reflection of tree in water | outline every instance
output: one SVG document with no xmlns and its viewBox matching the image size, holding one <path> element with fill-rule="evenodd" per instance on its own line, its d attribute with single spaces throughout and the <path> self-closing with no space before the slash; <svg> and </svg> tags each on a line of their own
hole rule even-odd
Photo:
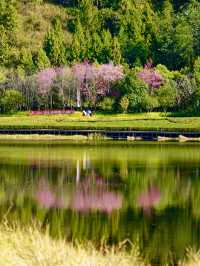
<svg viewBox="0 0 200 266">
<path fill-rule="evenodd" d="M 73 197 L 71 207 L 77 211 L 86 212 L 93 210 L 99 210 L 107 213 L 111 213 L 114 210 L 120 209 L 122 206 L 122 195 L 118 193 L 109 191 L 109 185 L 105 183 L 103 179 L 95 174 L 94 172 L 92 175 L 87 178 L 83 181 L 79 183 Z"/>
<path fill-rule="evenodd" d="M 161 198 L 161 194 L 158 188 L 154 186 L 152 186 L 146 191 L 141 193 L 138 199 L 138 205 L 143 209 L 146 214 L 150 214 L 151 209 L 158 204 Z"/>
<path fill-rule="evenodd" d="M 90 211 L 97 210 L 108 213 L 110 213 L 114 210 L 120 209 L 122 206 L 122 195 L 119 193 L 111 191 L 109 184 L 104 181 L 101 177 L 92 172 L 92 174 L 84 179 L 82 182 L 77 182 L 76 187 L 74 191 L 71 196 L 70 200 L 65 201 L 65 197 L 55 189 L 51 188 L 47 180 L 43 179 L 39 181 L 38 188 L 36 194 L 36 198 L 40 206 L 47 208 L 70 208 L 82 212 L 86 212 Z"/>
<path fill-rule="evenodd" d="M 63 208 L 67 207 L 62 196 L 57 196 L 55 191 L 54 190 L 50 188 L 49 184 L 45 179 L 41 179 L 39 182 L 38 189 L 36 193 L 36 198 L 39 204 L 43 207 L 48 208 L 55 207 L 59 208 Z"/>
<path fill-rule="evenodd" d="M 42 207 L 49 208 L 53 206 L 55 202 L 55 197 L 53 193 L 49 187 L 48 183 L 43 180 L 39 182 L 38 190 L 36 194 L 36 198 L 39 203 Z"/>
</svg>

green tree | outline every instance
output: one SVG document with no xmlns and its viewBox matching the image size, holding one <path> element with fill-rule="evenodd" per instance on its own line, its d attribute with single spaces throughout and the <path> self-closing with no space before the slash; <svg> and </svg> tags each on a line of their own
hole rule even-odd
<svg viewBox="0 0 200 266">
<path fill-rule="evenodd" d="M 0 3 L 0 37 L 1 35 L 0 44 L 0 64 L 6 66 L 7 66 L 11 63 L 12 64 L 13 62 L 10 62 L 12 55 L 12 47 L 15 47 L 17 38 L 16 37 L 16 31 L 18 27 L 18 16 L 16 6 L 16 1 L 12 0 L 7 1 L 5 0 L 1 0 Z"/>
<path fill-rule="evenodd" d="M 63 94 L 61 94 L 59 86 L 57 86 L 56 82 L 55 82 L 51 90 L 50 95 L 50 100 L 49 98 L 50 103 L 50 107 L 54 109 L 59 109 L 63 108 L 64 104 L 64 98 Z"/>
<path fill-rule="evenodd" d="M 196 56 L 200 56 L 200 2 L 197 0 L 191 0 L 186 10 L 184 9 L 183 8 L 182 16 L 182 20 L 185 20 L 190 26 L 191 32 L 193 36 L 193 45 L 194 55 Z"/>
<path fill-rule="evenodd" d="M 71 60 L 74 61 L 83 61 L 85 58 L 87 46 L 87 42 L 90 40 L 86 40 L 85 37 L 85 33 L 83 28 L 79 19 L 78 20 L 76 26 L 75 35 L 74 33 L 71 49 Z"/>
<path fill-rule="evenodd" d="M 93 52 L 93 56 L 92 61 L 95 61 L 95 59 L 99 62 L 101 61 L 101 57 L 100 59 L 101 54 L 101 50 L 103 45 L 102 42 L 101 36 L 96 32 L 95 31 L 92 35 L 90 41 L 91 39 L 91 43 L 90 46 Z"/>
<path fill-rule="evenodd" d="M 145 104 L 144 100 L 146 96 L 148 93 L 148 88 L 146 84 L 138 78 L 136 74 L 132 71 L 129 71 L 123 80 L 118 84 L 118 88 L 121 92 L 122 96 L 126 96 L 128 98 L 129 102 L 129 106 L 128 110 L 132 112 L 139 112 L 144 110 L 145 108 Z"/>
<path fill-rule="evenodd" d="M 91 29 L 89 30 L 94 31 L 97 29 L 98 25 L 98 9 L 93 5 L 93 1 L 91 0 L 79 0 L 79 17 L 80 21 L 84 28 Z"/>
<path fill-rule="evenodd" d="M 119 13 L 110 8 L 105 8 L 107 9 L 102 9 L 99 11 L 100 21 L 102 23 L 102 27 L 103 27 L 107 30 L 109 30 L 112 35 L 113 36 L 117 36 L 119 32 L 120 26 L 120 18 Z"/>
<path fill-rule="evenodd" d="M 44 49 L 52 65 L 57 66 L 58 66 L 62 65 L 66 63 L 66 49 L 64 39 L 64 35 L 60 21 L 57 18 L 54 22 L 54 24 L 50 30 L 48 32 L 45 37 L 44 44 Z"/>
<path fill-rule="evenodd" d="M 16 6 L 16 1 L 14 0 L 5 1 L 7 0 L 1 0 L 0 3 L 0 25 L 3 25 L 5 29 L 11 32 L 15 31 L 18 25 L 18 16 Z"/>
<path fill-rule="evenodd" d="M 2 68 L 0 68 L 0 83 L 2 83 L 6 81 L 6 76 L 7 72 L 6 69 Z"/>
<path fill-rule="evenodd" d="M 112 37 L 109 31 L 103 30 L 102 35 L 102 47 L 99 57 L 99 63 L 108 63 L 112 58 Z"/>
<path fill-rule="evenodd" d="M 194 92 L 191 98 L 191 111 L 196 113 L 200 113 L 200 88 L 197 88 Z"/>
<path fill-rule="evenodd" d="M 3 96 L 0 101 L 1 110 L 6 113 L 16 112 L 21 106 L 23 102 L 23 98 L 21 93 L 18 91 L 14 89 L 9 89 L 7 90 L 6 90 Z"/>
<path fill-rule="evenodd" d="M 97 106 L 99 106 L 97 107 L 103 111 L 109 112 L 113 111 L 115 100 L 115 99 L 110 97 L 106 97 L 100 102 L 99 102 Z"/>
<path fill-rule="evenodd" d="M 114 37 L 112 43 L 111 59 L 114 62 L 112 63 L 119 64 L 120 64 L 122 59 L 121 50 L 120 44 L 118 38 L 116 37 Z"/>
<path fill-rule="evenodd" d="M 200 86 L 200 57 L 199 57 L 195 60 L 194 65 L 194 76 L 198 85 Z"/>
<path fill-rule="evenodd" d="M 175 105 L 177 94 L 176 88 L 174 82 L 170 81 L 167 81 L 165 84 L 158 89 L 156 90 L 156 94 L 160 108 L 164 111 L 166 112 L 169 109 Z"/>
<path fill-rule="evenodd" d="M 126 113 L 128 109 L 129 104 L 129 100 L 127 96 L 123 96 L 120 100 L 120 107 L 124 114 L 125 113 Z"/>
<path fill-rule="evenodd" d="M 46 68 L 49 68 L 50 67 L 50 63 L 49 59 L 46 54 L 44 50 L 42 49 L 43 48 L 39 49 L 35 56 L 34 61 L 35 64 L 38 70 L 42 70 Z"/>
<path fill-rule="evenodd" d="M 24 69 L 26 73 L 30 74 L 34 72 L 35 68 L 35 63 L 34 65 L 32 54 L 30 50 L 24 49 L 21 52 L 20 60 L 20 64 L 23 69 Z"/>
<path fill-rule="evenodd" d="M 176 57 L 174 53 L 174 25 L 175 19 L 174 10 L 170 0 L 165 0 L 162 6 L 162 10 L 158 18 L 158 27 L 155 41 L 154 42 L 152 48 L 154 62 L 157 64 L 158 63 L 166 65 L 169 69 L 173 69 L 176 62 Z"/>
<path fill-rule="evenodd" d="M 7 65 L 9 61 L 9 53 L 10 49 L 9 47 L 7 35 L 5 30 L 4 27 L 0 26 L 0 37 L 1 35 L 0 42 L 0 65 Z"/>
<path fill-rule="evenodd" d="M 175 33 L 174 38 L 175 36 L 176 54 L 178 55 L 177 65 L 178 68 L 185 66 L 191 67 L 192 66 L 193 58 L 193 39 L 192 30 L 191 26 L 187 23 L 183 21 L 180 21 L 178 25 L 176 26 Z"/>
<path fill-rule="evenodd" d="M 158 100 L 156 96 L 154 95 L 152 95 L 146 94 L 143 100 L 143 103 L 142 103 L 144 110 L 150 112 L 152 111 L 159 106 Z"/>
<path fill-rule="evenodd" d="M 148 58 L 151 54 L 152 41 L 154 40 L 156 32 L 156 15 L 148 1 L 136 1 L 138 0 L 130 1 L 126 1 L 122 0 L 121 3 L 121 25 L 119 33 L 119 38 L 124 59 L 128 64 L 135 65 L 145 64 Z"/>
</svg>

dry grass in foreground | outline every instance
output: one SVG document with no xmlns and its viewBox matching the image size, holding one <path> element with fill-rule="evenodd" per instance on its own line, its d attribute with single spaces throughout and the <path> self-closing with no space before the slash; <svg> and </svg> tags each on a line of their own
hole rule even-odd
<svg viewBox="0 0 200 266">
<path fill-rule="evenodd" d="M 47 232 L 43 233 L 35 227 L 33 226 L 29 228 L 23 229 L 18 226 L 12 227 L 5 225 L 0 225 L 0 249 L 1 253 L 0 260 L 0 266 L 119 266 L 147 266 L 147 264 L 141 259 L 137 248 L 133 247 L 132 251 L 128 253 L 122 250 L 111 248 L 107 249 L 104 247 L 102 251 L 97 251 L 92 244 L 82 245 L 79 244 L 75 245 L 67 243 L 63 240 L 56 240 L 51 238 Z M 190 250 L 187 253 L 187 258 L 178 264 L 180 266 L 200 266 L 200 252 L 194 252 Z"/>
<path fill-rule="evenodd" d="M 128 254 L 122 251 L 115 252 L 114 249 L 108 251 L 104 249 L 104 253 L 94 249 L 92 245 L 88 244 L 86 247 L 81 245 L 74 246 L 71 244 L 66 243 L 62 240 L 53 240 L 48 233 L 43 234 L 38 230 L 33 228 L 25 229 L 20 229 L 19 227 L 13 228 L 5 226 L 0 226 L 0 249 L 1 253 L 0 260 L 0 266 L 66 266 L 113 266 L 117 265 L 124 266 L 143 266 L 144 264 L 140 258 L 137 249 L 133 249 L 132 253 Z"/>
<path fill-rule="evenodd" d="M 178 264 L 181 266 L 200 266 L 200 251 L 196 252 L 192 251 L 193 250 L 188 250 L 187 255 L 186 261 L 185 259 L 182 263 Z"/>
</svg>

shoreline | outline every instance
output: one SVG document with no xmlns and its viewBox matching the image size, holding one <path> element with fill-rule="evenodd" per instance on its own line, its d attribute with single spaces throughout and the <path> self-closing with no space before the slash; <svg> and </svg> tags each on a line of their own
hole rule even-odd
<svg viewBox="0 0 200 266">
<path fill-rule="evenodd" d="M 72 114 L 46 115 L 37 115 L 31 116 L 23 113 L 19 113 L 12 116 L 0 116 L 0 139 L 4 138 L 9 139 L 17 138 L 24 139 L 37 139 L 63 140 L 67 139 L 71 140 L 102 139 L 137 141 L 141 140 L 148 141 L 200 141 L 200 117 L 171 117 L 167 116 L 162 113 L 121 114 L 103 114 L 99 113 L 95 114 L 91 117 L 83 117 L 79 111 Z M 3 137 L 3 135 L 16 135 L 16 137 Z M 31 135 L 28 137 L 23 137 L 26 135 Z"/>
<path fill-rule="evenodd" d="M 193 142 L 200 142 L 200 132 L 183 132 L 151 131 L 123 131 L 89 130 L 53 130 L 51 129 L 47 130 L 41 129 L 43 130 L 0 130 L 0 141 L 17 141 L 27 141 L 31 140 L 36 141 L 59 141 L 72 140 L 76 141 L 105 140 L 115 140 L 120 141 L 120 140 L 129 142 L 142 141 L 146 141 L 167 142 L 171 141 L 186 142 L 190 141 Z"/>
</svg>

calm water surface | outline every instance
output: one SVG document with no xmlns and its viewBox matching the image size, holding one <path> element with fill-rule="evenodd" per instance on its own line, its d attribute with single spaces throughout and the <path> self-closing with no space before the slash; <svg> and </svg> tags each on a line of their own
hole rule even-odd
<svg viewBox="0 0 200 266">
<path fill-rule="evenodd" d="M 7 218 L 9 222 L 18 221 L 22 224 L 29 224 L 36 219 L 44 226 L 48 224 L 53 237 L 61 236 L 69 240 L 91 240 L 98 244 L 102 239 L 109 244 L 116 244 L 127 239 L 138 243 L 143 256 L 154 265 L 161 265 L 168 262 L 174 265 L 178 260 L 184 256 L 186 247 L 200 248 L 200 144 L 164 144 L 142 143 L 132 144 L 108 142 L 100 145 L 89 144 L 65 143 L 54 145 L 50 144 L 0 144 L 0 218 Z"/>
</svg>

